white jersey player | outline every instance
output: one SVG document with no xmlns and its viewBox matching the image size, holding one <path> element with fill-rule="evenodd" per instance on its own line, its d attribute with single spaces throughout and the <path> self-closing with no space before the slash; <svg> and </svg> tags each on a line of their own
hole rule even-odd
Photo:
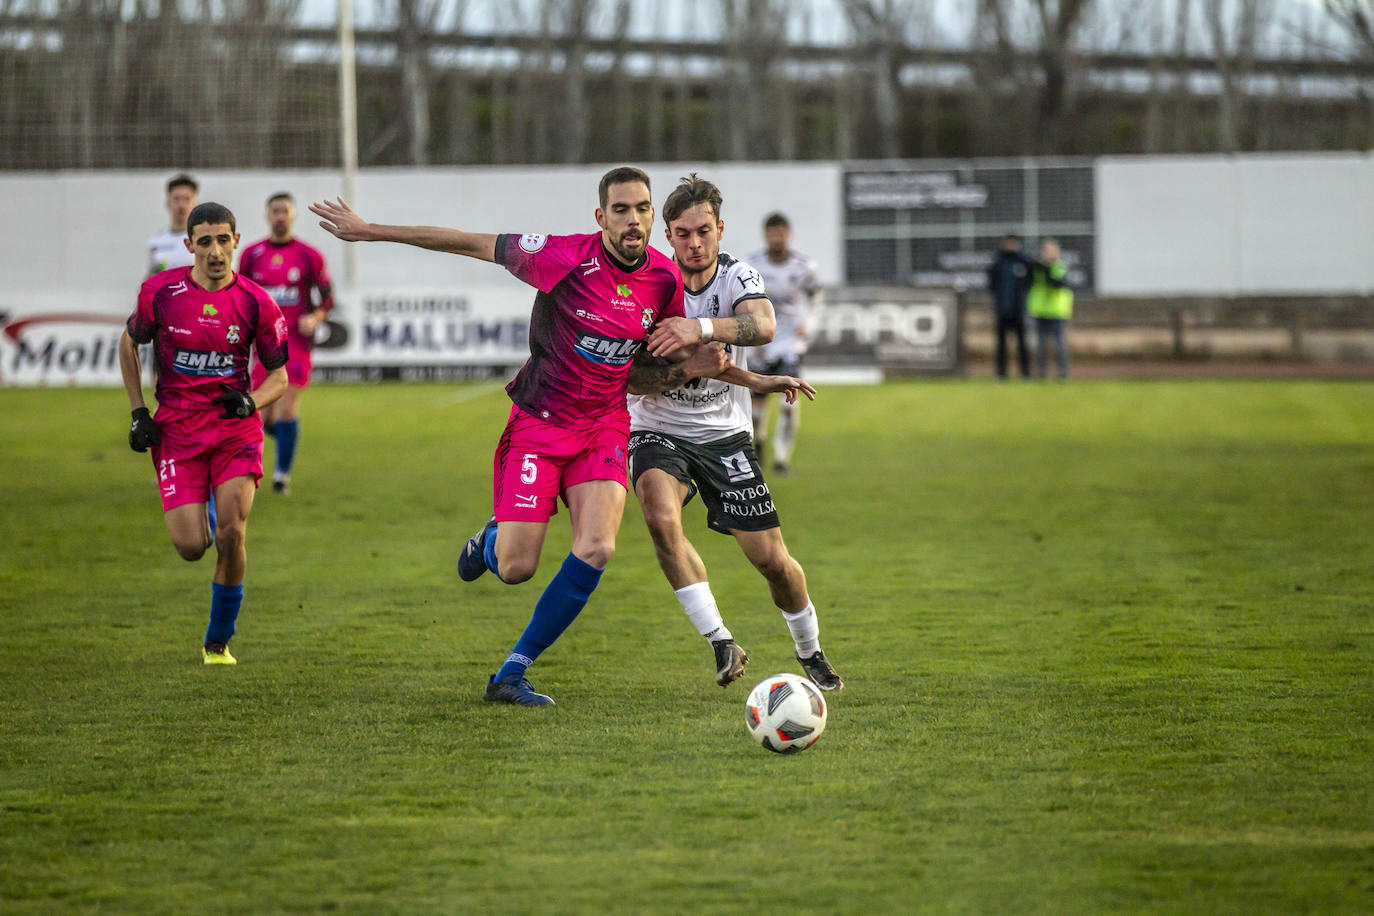
<svg viewBox="0 0 1374 916">
<path fill-rule="evenodd" d="M 148 257 L 146 277 L 176 267 L 194 266 L 194 256 L 186 247 L 186 220 L 197 203 L 198 185 L 189 175 L 179 174 L 168 181 L 165 205 L 170 217 L 170 228 L 149 238 L 147 245 Z"/>
<path fill-rule="evenodd" d="M 780 391 L 791 402 L 799 391 L 813 398 L 814 390 L 796 377 L 756 375 L 745 368 L 745 349 L 771 340 L 776 326 L 773 307 L 758 271 L 718 250 L 724 223 L 719 217 L 721 197 L 716 186 L 694 174 L 683 180 L 666 199 L 663 209 L 669 241 L 684 279 L 684 317 L 661 320 L 648 339 L 650 355 L 663 357 L 688 347 L 724 344 L 735 365 L 713 378 L 684 382 L 671 366 L 639 366 L 631 373 L 629 471 L 660 565 L 690 621 L 713 646 L 717 683 L 724 687 L 742 675 L 749 658 L 725 625 L 709 585 L 705 565 L 682 529 L 682 506 L 699 493 L 707 508 L 707 526 L 735 538 L 746 556 L 767 580 L 771 596 L 788 624 L 802 669 L 822 690 L 840 689 L 844 684 L 820 648 L 816 612 L 807 591 L 805 574 L 783 542 L 778 514 L 752 445 L 752 424 L 746 388 L 758 393 Z"/>
<path fill-rule="evenodd" d="M 632 430 L 646 430 L 664 433 L 696 443 L 706 443 L 752 431 L 750 392 L 742 385 L 716 378 L 699 378 L 665 392 L 647 395 L 631 394 L 628 398 Z M 702 289 L 685 288 L 684 309 L 686 317 L 695 321 L 734 317 L 744 304 L 754 300 L 768 301 L 762 279 L 750 265 L 720 251 L 713 275 Z M 727 354 L 738 369 L 748 371 L 747 352 L 752 348 L 737 345 L 726 345 Z"/>
<path fill-rule="evenodd" d="M 187 246 L 187 221 L 198 200 L 198 183 L 190 176 L 182 172 L 170 179 L 166 186 L 165 207 L 169 215 L 170 225 L 168 229 L 148 239 L 145 279 L 168 269 L 194 266 L 195 256 Z M 150 381 L 156 383 L 157 361 L 154 357 L 152 344 L 141 347 L 143 364 L 147 366 Z"/>
<path fill-rule="evenodd" d="M 822 303 L 822 292 L 815 263 L 789 248 L 791 229 L 787 218 L 780 213 L 772 213 L 764 222 L 764 232 L 766 247 L 745 259 L 759 272 L 765 283 L 777 315 L 777 330 L 774 339 L 755 353 L 763 373 L 800 376 L 810 334 L 812 320 Z M 773 471 L 783 474 L 788 472 L 799 426 L 800 415 L 799 404 L 782 404 L 773 442 Z M 755 398 L 753 406 L 754 444 L 762 462 L 768 417 L 768 402 L 763 398 Z"/>
</svg>

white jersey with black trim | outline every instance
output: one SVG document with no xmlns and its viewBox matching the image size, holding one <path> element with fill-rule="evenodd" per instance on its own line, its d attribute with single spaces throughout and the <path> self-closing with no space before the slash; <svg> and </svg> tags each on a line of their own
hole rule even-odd
<svg viewBox="0 0 1374 916">
<path fill-rule="evenodd" d="M 773 303 L 777 324 L 775 334 L 771 342 L 756 350 L 756 357 L 763 362 L 778 360 L 789 361 L 797 359 L 806 352 L 808 339 L 803 327 L 808 331 L 812 308 L 821 290 L 816 263 L 795 252 L 790 252 L 782 263 L 774 262 L 765 249 L 748 256 L 747 261 L 762 277 Z"/>
<path fill-rule="evenodd" d="M 746 388 L 712 379 L 694 379 L 684 385 L 657 395 L 629 395 L 628 402 L 632 430 L 648 430 L 666 433 L 696 443 L 708 443 L 737 433 L 752 431 L 750 392 Z M 713 278 L 700 290 L 685 289 L 684 308 L 686 318 L 727 318 L 733 316 L 737 307 L 747 300 L 767 297 L 763 280 L 749 264 L 721 251 Z M 725 345 L 735 365 L 746 370 L 747 347 Z"/>
<path fill-rule="evenodd" d="M 185 242 L 187 235 L 186 231 L 178 232 L 168 229 L 148 239 L 148 275 L 178 267 L 194 266 L 194 254 L 186 249 Z"/>
</svg>

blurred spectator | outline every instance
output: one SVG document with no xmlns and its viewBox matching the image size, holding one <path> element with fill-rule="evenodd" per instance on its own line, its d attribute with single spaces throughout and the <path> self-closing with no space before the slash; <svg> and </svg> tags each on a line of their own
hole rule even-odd
<svg viewBox="0 0 1374 916">
<path fill-rule="evenodd" d="M 999 378 L 1007 378 L 1007 336 L 1009 332 L 1015 335 L 1019 370 L 1022 378 L 1029 378 L 1030 372 L 1025 332 L 1025 316 L 1027 296 L 1031 283 L 1033 262 L 1021 252 L 1021 239 L 1013 234 L 1007 234 L 1002 239 L 1000 247 L 987 271 L 988 287 L 994 306 L 996 342 L 996 371 Z"/>
<path fill-rule="evenodd" d="M 1066 342 L 1066 326 L 1072 314 L 1073 292 L 1066 282 L 1067 267 L 1062 259 L 1059 243 L 1053 239 L 1045 239 L 1041 245 L 1039 261 L 1034 264 L 1032 282 L 1027 298 L 1027 308 L 1030 316 L 1035 319 L 1037 346 L 1037 372 L 1042 379 L 1047 376 L 1047 343 L 1053 339 L 1056 349 L 1058 374 L 1061 379 L 1067 379 L 1069 368 L 1069 357 Z"/>
</svg>

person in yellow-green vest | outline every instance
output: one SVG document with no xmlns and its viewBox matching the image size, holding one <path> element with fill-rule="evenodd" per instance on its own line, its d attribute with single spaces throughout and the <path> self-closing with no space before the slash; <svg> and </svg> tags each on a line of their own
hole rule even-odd
<svg viewBox="0 0 1374 916">
<path fill-rule="evenodd" d="M 1034 321 L 1036 330 L 1038 375 L 1042 378 L 1047 376 L 1048 342 L 1054 340 L 1059 378 L 1064 379 L 1068 377 L 1069 357 L 1066 342 L 1066 326 L 1072 314 L 1073 292 L 1067 282 L 1067 266 L 1062 259 L 1059 243 L 1053 239 L 1045 239 L 1041 244 L 1040 259 L 1033 267 L 1031 284 L 1027 297 L 1027 311 Z"/>
</svg>

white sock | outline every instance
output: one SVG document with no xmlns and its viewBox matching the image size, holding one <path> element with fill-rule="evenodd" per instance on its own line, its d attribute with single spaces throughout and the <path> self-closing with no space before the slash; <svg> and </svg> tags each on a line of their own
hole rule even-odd
<svg viewBox="0 0 1374 916">
<path fill-rule="evenodd" d="M 701 635 L 712 641 L 732 639 L 732 634 L 724 624 L 708 582 L 704 581 L 675 590 L 675 594 L 682 606 L 689 620 L 696 628 Z"/>
<path fill-rule="evenodd" d="M 808 658 L 820 649 L 818 621 L 813 603 L 809 603 L 804 609 L 795 613 L 782 612 L 795 644 L 798 656 Z"/>
<path fill-rule="evenodd" d="M 774 460 L 779 463 L 785 464 L 789 462 L 794 447 L 799 426 L 800 412 L 799 405 L 782 403 L 779 407 L 780 413 L 774 437 Z"/>
</svg>

